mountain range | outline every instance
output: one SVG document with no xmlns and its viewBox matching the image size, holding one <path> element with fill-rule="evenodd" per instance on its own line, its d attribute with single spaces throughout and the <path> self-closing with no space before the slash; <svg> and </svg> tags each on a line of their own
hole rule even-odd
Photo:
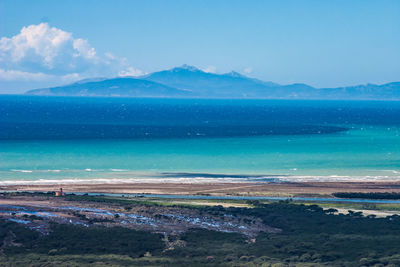
<svg viewBox="0 0 400 267">
<path fill-rule="evenodd" d="M 31 90 L 25 93 L 31 95 L 74 96 L 130 97 L 160 97 L 183 98 L 245 98 L 268 99 L 300 99 L 365 100 L 400 100 L 400 82 L 396 82 L 379 85 L 371 84 L 333 88 L 317 88 L 304 84 L 298 83 L 286 85 L 282 85 L 271 82 L 267 82 L 245 76 L 236 72 L 232 72 L 224 74 L 218 74 L 205 72 L 193 66 L 185 65 L 168 70 L 161 71 L 138 77 L 97 78 L 82 80 L 68 85 L 56 87 Z"/>
</svg>

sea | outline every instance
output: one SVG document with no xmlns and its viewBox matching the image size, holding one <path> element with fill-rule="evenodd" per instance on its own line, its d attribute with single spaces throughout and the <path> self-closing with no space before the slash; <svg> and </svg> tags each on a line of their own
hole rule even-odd
<svg viewBox="0 0 400 267">
<path fill-rule="evenodd" d="M 0 185 L 47 183 L 106 183 L 159 182 L 246 182 L 325 181 L 353 181 L 400 180 L 400 102 L 380 101 L 229 100 L 191 99 L 111 98 L 89 97 L 57 97 L 14 95 L 0 95 Z"/>
</svg>

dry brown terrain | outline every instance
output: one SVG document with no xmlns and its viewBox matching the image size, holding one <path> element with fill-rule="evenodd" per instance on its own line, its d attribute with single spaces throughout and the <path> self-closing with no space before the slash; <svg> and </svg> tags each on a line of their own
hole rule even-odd
<svg viewBox="0 0 400 267">
<path fill-rule="evenodd" d="M 25 185 L 18 185 L 0 186 L 0 190 L 35 191 L 54 191 L 61 187 L 67 192 L 85 192 L 108 193 L 121 193 L 126 194 L 130 193 L 163 194 L 196 195 L 202 194 L 205 195 L 243 195 L 266 196 L 301 196 L 328 195 L 337 192 L 400 192 L 400 182 L 304 182 L 294 183 L 286 182 L 284 183 L 197 183 L 193 184 L 185 183 L 143 183 L 101 184 L 73 184 Z"/>
</svg>

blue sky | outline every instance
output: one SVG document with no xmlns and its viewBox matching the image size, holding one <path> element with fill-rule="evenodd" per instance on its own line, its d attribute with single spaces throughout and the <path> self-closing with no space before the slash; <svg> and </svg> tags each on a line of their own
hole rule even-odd
<svg viewBox="0 0 400 267">
<path fill-rule="evenodd" d="M 302 82 L 318 87 L 331 87 L 370 83 L 382 83 L 400 80 L 400 1 L 332 1 L 259 1 L 189 0 L 185 1 L 161 0 L 132 1 L 112 0 L 82 1 L 0 0 L 0 72 L 0 93 L 19 93 L 28 89 L 67 83 L 78 79 L 96 76 L 138 75 L 185 64 L 193 65 L 208 71 L 222 73 L 234 70 L 252 77 L 283 84 Z"/>
</svg>

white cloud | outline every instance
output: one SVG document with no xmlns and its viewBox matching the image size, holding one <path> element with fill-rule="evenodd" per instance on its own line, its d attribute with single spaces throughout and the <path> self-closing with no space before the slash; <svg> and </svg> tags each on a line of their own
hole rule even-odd
<svg viewBox="0 0 400 267">
<path fill-rule="evenodd" d="M 135 77 L 144 75 L 147 74 L 142 71 L 138 69 L 132 68 L 134 67 L 130 67 L 125 70 L 120 71 L 118 74 L 118 76 L 124 77 L 128 76 L 132 76 Z"/>
<path fill-rule="evenodd" d="M 249 74 L 253 72 L 253 69 L 250 67 L 248 67 L 244 69 L 243 72 L 247 74 Z"/>
<path fill-rule="evenodd" d="M 201 69 L 203 71 L 207 73 L 216 73 L 216 67 L 214 66 L 208 66 L 208 67 Z"/>
<path fill-rule="evenodd" d="M 22 28 L 18 34 L 9 38 L 3 36 L 0 40 L 0 81 L 54 81 L 58 79 L 60 81 L 70 81 L 89 77 L 102 76 L 130 75 L 135 76 L 140 75 L 141 71 L 130 66 L 125 58 L 119 58 L 110 53 L 100 54 L 90 44 L 87 40 L 80 38 L 76 38 L 70 33 L 54 27 L 50 27 L 48 23 L 42 23 L 37 25 L 32 25 Z"/>
<path fill-rule="evenodd" d="M 12 81 L 16 80 L 21 81 L 38 81 L 42 82 L 51 81 L 59 81 L 68 82 L 75 81 L 82 78 L 78 73 L 74 73 L 63 75 L 55 75 L 47 74 L 40 72 L 27 72 L 15 70 L 5 70 L 0 68 L 0 80 L 3 81 Z"/>
<path fill-rule="evenodd" d="M 47 80 L 52 76 L 47 74 L 41 73 L 34 73 L 26 72 L 15 70 L 8 70 L 0 69 L 0 80 L 9 81 L 17 80 L 32 81 L 42 81 Z"/>
<path fill-rule="evenodd" d="M 90 45 L 87 40 L 81 39 L 77 39 L 73 41 L 73 48 L 78 52 L 74 54 L 74 57 L 78 57 L 81 56 L 88 59 L 94 59 L 96 56 L 96 52 L 94 48 L 92 47 L 90 47 Z"/>
</svg>

